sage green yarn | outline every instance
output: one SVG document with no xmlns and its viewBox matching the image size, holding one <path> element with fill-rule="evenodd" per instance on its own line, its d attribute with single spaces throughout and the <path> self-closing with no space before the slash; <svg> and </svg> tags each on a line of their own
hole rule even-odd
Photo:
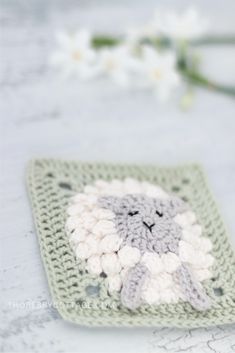
<svg viewBox="0 0 235 353">
<path fill-rule="evenodd" d="M 54 304 L 63 318 L 69 321 L 83 325 L 104 326 L 154 326 L 183 327 L 201 327 L 235 322 L 235 257 L 227 237 L 226 231 L 201 169 L 198 165 L 189 165 L 173 167 L 160 167 L 145 165 L 121 165 L 98 163 L 86 163 L 78 162 L 44 159 L 31 161 L 28 172 L 28 184 L 41 252 Z M 67 207 L 71 196 L 83 190 L 84 186 L 98 179 L 110 180 L 115 179 L 122 179 L 130 177 L 151 182 L 162 186 L 166 191 L 174 193 L 189 203 L 203 227 L 204 236 L 209 237 L 213 244 L 212 254 L 216 260 L 212 269 L 213 278 L 202 283 L 212 301 L 212 308 L 205 312 L 199 312 L 193 309 L 188 303 L 166 304 L 152 306 L 145 304 L 132 311 L 122 306 L 118 293 L 111 296 L 108 293 L 105 278 L 92 275 L 86 272 L 83 262 L 77 261 L 69 244 L 64 228 Z"/>
</svg>

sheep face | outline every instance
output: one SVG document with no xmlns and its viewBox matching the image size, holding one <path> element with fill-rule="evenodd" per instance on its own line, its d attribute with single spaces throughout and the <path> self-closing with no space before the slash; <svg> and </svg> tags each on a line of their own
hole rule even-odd
<svg viewBox="0 0 235 353">
<path fill-rule="evenodd" d="M 152 198 L 141 194 L 130 194 L 123 197 L 105 196 L 99 198 L 99 205 L 103 208 L 111 210 L 115 215 L 115 223 L 119 235 L 126 245 L 138 248 L 143 255 L 146 251 L 155 252 L 159 254 L 170 252 L 178 253 L 178 247 L 181 236 L 181 227 L 174 221 L 174 217 L 179 213 L 186 211 L 186 206 L 183 201 L 177 198 L 163 199 Z"/>
</svg>

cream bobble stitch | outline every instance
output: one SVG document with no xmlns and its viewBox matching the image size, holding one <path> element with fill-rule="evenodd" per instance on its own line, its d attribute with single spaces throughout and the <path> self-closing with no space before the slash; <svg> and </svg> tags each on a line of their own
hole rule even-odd
<svg viewBox="0 0 235 353">
<path fill-rule="evenodd" d="M 126 277 L 129 270 L 129 268 L 128 267 L 124 267 L 124 269 L 123 267 L 120 273 L 120 275 L 123 282 L 125 278 Z"/>
<path fill-rule="evenodd" d="M 80 227 L 81 227 L 81 221 L 80 223 L 76 216 L 69 216 L 67 220 L 65 225 L 65 229 L 69 232 L 74 230 Z"/>
<path fill-rule="evenodd" d="M 87 244 L 90 250 L 90 253 L 93 254 L 97 254 L 98 250 L 99 243 L 98 239 L 93 236 L 94 235 L 89 235 L 86 240 L 86 244 Z"/>
<path fill-rule="evenodd" d="M 202 227 L 198 224 L 196 224 L 194 225 L 187 229 L 189 229 L 189 230 L 192 234 L 193 235 L 197 237 L 201 236 L 202 234 Z"/>
<path fill-rule="evenodd" d="M 192 245 L 195 249 L 200 250 L 204 252 L 208 252 L 211 251 L 212 247 L 212 244 L 209 238 L 198 237 L 194 235 L 188 230 L 184 230 L 182 233 L 182 239 L 186 241 L 188 243 Z"/>
<path fill-rule="evenodd" d="M 101 220 L 99 221 L 98 221 L 92 230 L 93 230 L 94 234 L 95 234 L 102 237 L 103 236 L 110 234 L 116 233 L 116 229 L 113 222 L 111 221 Z"/>
<path fill-rule="evenodd" d="M 94 255 L 96 256 L 91 256 L 87 261 L 87 270 L 91 273 L 98 275 L 102 272 L 102 270 L 100 258 L 98 255 Z"/>
<path fill-rule="evenodd" d="M 101 263 L 103 271 L 108 275 L 113 275 L 119 273 L 121 269 L 120 261 L 115 253 L 109 253 L 111 254 L 106 254 L 102 255 L 101 259 Z"/>
<path fill-rule="evenodd" d="M 117 234 L 106 235 L 100 242 L 99 247 L 99 252 L 102 253 L 107 253 L 114 252 L 118 251 L 122 242 L 122 241 L 120 238 Z"/>
<path fill-rule="evenodd" d="M 140 185 L 136 180 L 130 178 L 126 178 L 128 179 L 125 179 L 124 184 L 124 188 L 125 194 L 137 194 L 143 192 L 143 190 Z"/>
<path fill-rule="evenodd" d="M 71 203 L 74 204 L 81 204 L 86 203 L 88 195 L 87 195 L 83 193 L 77 193 L 76 195 L 71 198 Z"/>
<path fill-rule="evenodd" d="M 193 267 L 199 270 L 202 269 L 206 269 L 211 268 L 214 262 L 214 257 L 210 254 L 206 254 L 201 251 L 200 250 L 198 257 L 198 261 L 195 263 L 192 262 Z"/>
<path fill-rule="evenodd" d="M 197 254 L 193 246 L 190 244 L 182 240 L 179 243 L 179 256 L 181 260 L 181 261 L 186 262 L 195 261 L 195 256 L 197 259 Z"/>
<path fill-rule="evenodd" d="M 193 224 L 195 223 L 196 219 L 195 214 L 193 212 L 189 211 L 182 214 L 178 214 L 174 219 L 181 227 L 189 227 Z"/>
<path fill-rule="evenodd" d="M 92 194 L 88 194 L 86 200 L 84 200 L 85 205 L 89 208 L 94 207 L 97 203 L 97 198 L 98 196 Z"/>
<path fill-rule="evenodd" d="M 69 240 L 71 244 L 78 245 L 78 243 L 83 241 L 85 240 L 87 236 L 87 232 L 86 231 L 82 231 L 78 232 L 76 231 L 70 234 L 72 235 L 69 236 Z"/>
<path fill-rule="evenodd" d="M 99 189 L 97 190 L 101 190 L 107 188 L 107 187 L 109 184 L 108 182 L 101 179 L 99 179 L 95 181 L 95 186 Z"/>
<path fill-rule="evenodd" d="M 117 275 L 110 276 L 107 278 L 109 291 L 111 293 L 117 291 L 119 291 L 121 289 L 122 281 L 121 276 L 119 274 L 115 274 Z"/>
<path fill-rule="evenodd" d="M 110 187 L 112 194 L 114 191 L 114 194 L 122 196 L 123 194 L 123 183 L 118 180 L 113 180 L 110 185 Z"/>
<path fill-rule="evenodd" d="M 91 250 L 88 245 L 87 243 L 83 242 L 81 243 L 76 247 L 76 251 L 75 252 L 77 257 L 83 260 L 88 259 L 91 254 Z"/>
<path fill-rule="evenodd" d="M 180 259 L 184 262 L 191 263 L 194 267 L 199 269 L 211 267 L 213 263 L 214 259 L 210 254 L 206 254 L 205 252 L 197 250 L 190 244 L 184 241 L 181 241 L 180 244 L 179 249 L 179 253 Z"/>
<path fill-rule="evenodd" d="M 70 216 L 74 216 L 78 215 L 84 211 L 85 209 L 86 211 L 86 209 L 85 205 L 79 204 L 74 204 L 74 205 L 72 204 L 69 208 L 68 206 L 67 213 Z"/>
<path fill-rule="evenodd" d="M 169 195 L 161 189 L 161 188 L 151 184 L 147 182 L 143 182 L 142 184 L 144 191 L 144 193 L 146 196 L 159 198 L 164 199 L 170 198 L 169 197 Z"/>
<path fill-rule="evenodd" d="M 193 272 L 195 276 L 200 282 L 206 280 L 206 279 L 210 279 L 212 276 L 212 272 L 207 269 L 196 269 L 198 270 L 193 269 Z"/>
<path fill-rule="evenodd" d="M 96 205 L 97 201 L 97 196 L 90 194 L 76 194 L 72 199 L 72 205 L 76 205 L 87 210 L 91 209 L 92 208 Z"/>
<path fill-rule="evenodd" d="M 138 262 L 140 259 L 140 253 L 139 249 L 129 246 L 125 245 L 121 250 L 119 250 L 118 254 L 120 262 L 123 267 L 131 267 L 138 263 Z"/>
<path fill-rule="evenodd" d="M 171 252 L 166 253 L 168 254 L 163 254 L 161 257 L 162 264 L 165 271 L 169 273 L 171 273 L 175 272 L 180 265 L 180 261 L 179 257 L 175 254 Z"/>
<path fill-rule="evenodd" d="M 200 243 L 199 250 L 207 252 L 210 252 L 212 249 L 212 243 L 210 239 L 206 238 L 200 238 Z"/>
<path fill-rule="evenodd" d="M 83 214 L 85 215 L 83 216 L 85 216 L 82 223 L 85 229 L 90 230 L 88 231 L 92 231 L 95 226 L 96 226 L 97 222 L 96 218 L 92 216 L 92 214 L 87 212 Z"/>
<path fill-rule="evenodd" d="M 159 286 L 160 290 L 164 290 L 163 289 L 172 287 L 174 283 L 173 284 L 173 279 L 171 274 L 164 272 L 157 274 L 157 278 L 156 282 L 158 283 L 158 288 Z"/>
<path fill-rule="evenodd" d="M 159 255 L 155 253 L 152 253 L 148 252 L 144 254 L 142 258 L 142 261 L 146 266 L 152 274 L 157 274 L 162 271 L 163 271 L 163 264 Z"/>
<path fill-rule="evenodd" d="M 164 302 L 169 304 L 172 303 L 177 303 L 177 302 L 179 299 L 178 295 L 171 289 L 173 288 L 166 288 L 162 293 L 161 291 L 160 299 L 161 297 L 161 302 Z"/>
<path fill-rule="evenodd" d="M 112 212 L 108 210 L 102 209 L 97 207 L 92 210 L 92 215 L 98 220 L 96 221 L 105 220 L 113 220 L 115 218 L 115 214 Z"/>
<path fill-rule="evenodd" d="M 155 289 L 156 288 L 150 286 L 150 287 L 142 292 L 142 297 L 145 302 L 150 305 L 156 304 L 160 304 L 160 295 L 159 291 Z"/>
<path fill-rule="evenodd" d="M 84 191 L 85 193 L 94 195 L 98 194 L 97 188 L 89 185 L 87 185 L 86 187 L 85 185 Z"/>
</svg>

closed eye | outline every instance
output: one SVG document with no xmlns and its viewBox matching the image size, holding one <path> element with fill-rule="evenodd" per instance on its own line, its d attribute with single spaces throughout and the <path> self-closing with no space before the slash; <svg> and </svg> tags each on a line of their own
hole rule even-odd
<svg viewBox="0 0 235 353">
<path fill-rule="evenodd" d="M 138 214 L 140 212 L 136 211 L 132 211 L 134 212 L 129 212 L 128 215 L 130 216 L 134 216 Z"/>
<path fill-rule="evenodd" d="M 162 215 L 164 214 L 156 210 L 156 214 L 160 217 L 164 216 Z"/>
</svg>

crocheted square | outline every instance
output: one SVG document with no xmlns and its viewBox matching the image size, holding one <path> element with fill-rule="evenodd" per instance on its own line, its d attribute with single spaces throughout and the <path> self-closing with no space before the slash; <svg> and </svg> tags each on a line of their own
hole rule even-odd
<svg viewBox="0 0 235 353">
<path fill-rule="evenodd" d="M 195 327 L 222 324 L 235 322 L 235 256 L 229 243 L 223 223 L 207 185 L 204 174 L 198 165 L 189 165 L 174 167 L 166 167 L 88 163 L 54 160 L 36 160 L 31 162 L 28 174 L 28 183 L 41 252 L 54 304 L 63 318 L 72 322 L 84 325 L 105 326 L 156 326 Z"/>
</svg>

